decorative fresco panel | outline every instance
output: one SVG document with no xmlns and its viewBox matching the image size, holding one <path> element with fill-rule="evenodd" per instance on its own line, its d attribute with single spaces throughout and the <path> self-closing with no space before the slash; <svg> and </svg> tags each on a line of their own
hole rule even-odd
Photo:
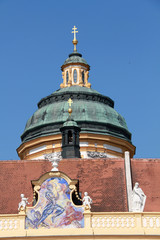
<svg viewBox="0 0 160 240">
<path fill-rule="evenodd" d="M 35 206 L 31 208 L 27 208 L 26 213 L 27 214 L 26 221 L 26 229 L 50 228 L 80 228 L 84 227 L 83 208 L 75 205 L 71 202 L 70 195 L 71 191 L 67 182 L 64 178 L 53 177 L 46 180 L 42 183 L 39 193 L 39 201 Z"/>
</svg>

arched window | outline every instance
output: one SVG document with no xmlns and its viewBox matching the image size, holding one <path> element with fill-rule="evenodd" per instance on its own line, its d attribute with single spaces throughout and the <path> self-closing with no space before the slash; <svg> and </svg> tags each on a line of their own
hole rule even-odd
<svg viewBox="0 0 160 240">
<path fill-rule="evenodd" d="M 66 73 L 66 83 L 68 83 L 69 77 L 68 70 Z"/>
<path fill-rule="evenodd" d="M 72 144 L 73 142 L 73 136 L 71 131 L 68 131 L 68 144 Z"/>
<path fill-rule="evenodd" d="M 77 82 L 77 70 L 75 69 L 73 73 L 74 84 L 75 83 Z"/>
<path fill-rule="evenodd" d="M 84 71 L 82 71 L 82 80 L 84 84 L 85 82 L 84 79 L 85 81 L 84 76 Z"/>
</svg>

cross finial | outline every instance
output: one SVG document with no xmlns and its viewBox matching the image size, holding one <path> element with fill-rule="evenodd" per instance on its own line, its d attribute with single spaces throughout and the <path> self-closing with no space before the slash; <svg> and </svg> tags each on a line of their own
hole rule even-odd
<svg viewBox="0 0 160 240">
<path fill-rule="evenodd" d="M 70 108 L 71 106 L 71 105 L 73 102 L 71 98 L 69 98 L 68 102 Z"/>
<path fill-rule="evenodd" d="M 68 101 L 69 107 L 69 108 L 68 110 L 70 117 L 72 112 L 71 105 L 73 102 L 71 98 L 70 97 Z"/>
<path fill-rule="evenodd" d="M 72 40 L 76 40 L 76 33 L 78 33 L 78 31 L 76 31 L 77 29 L 75 25 L 72 29 L 73 30 L 72 33 L 74 33 L 74 39 Z"/>
<path fill-rule="evenodd" d="M 75 25 L 72 29 L 73 30 L 72 33 L 74 33 L 74 38 L 72 42 L 74 46 L 74 52 L 77 52 L 76 46 L 78 42 L 78 40 L 76 38 L 76 33 L 78 33 L 78 31 L 76 31 L 77 29 Z"/>
</svg>

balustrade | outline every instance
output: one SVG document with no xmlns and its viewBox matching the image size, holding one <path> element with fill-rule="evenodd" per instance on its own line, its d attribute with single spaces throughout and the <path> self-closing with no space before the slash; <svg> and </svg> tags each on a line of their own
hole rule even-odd
<svg viewBox="0 0 160 240">
<path fill-rule="evenodd" d="M 145 236 L 148 235 L 160 235 L 160 213 L 131 213 L 126 212 L 122 213 L 111 213 L 109 212 L 101 213 L 86 211 L 84 213 L 84 228 L 66 230 L 65 228 L 61 229 L 52 228 L 43 230 L 46 236 L 56 236 L 58 233 L 63 236 L 72 234 L 73 236 L 78 234 L 83 235 L 87 234 L 88 235 L 105 235 L 109 234 L 116 235 L 137 235 L 137 234 Z M 30 235 L 31 237 L 31 230 L 25 229 L 25 218 L 26 216 L 24 212 L 23 214 L 10 214 L 0 215 L 0 236 L 3 237 L 27 236 Z M 34 237 L 37 233 L 37 237 L 41 235 L 42 229 L 33 229 Z"/>
</svg>

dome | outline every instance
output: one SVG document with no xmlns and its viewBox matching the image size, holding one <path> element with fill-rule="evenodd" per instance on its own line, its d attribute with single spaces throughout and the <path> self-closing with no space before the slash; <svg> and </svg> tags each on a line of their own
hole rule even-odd
<svg viewBox="0 0 160 240">
<path fill-rule="evenodd" d="M 91 84 L 88 80 L 90 67 L 84 58 L 82 58 L 82 54 L 78 53 L 76 47 L 78 42 L 75 36 L 72 42 L 74 46 L 74 50 L 65 61 L 61 67 L 62 73 L 62 82 L 59 89 L 48 96 L 40 100 L 37 111 L 31 116 L 27 122 L 25 129 L 21 137 L 22 143 L 17 150 L 18 154 L 21 159 L 31 160 L 32 159 L 45 159 L 45 155 L 54 153 L 62 155 L 62 134 L 60 130 L 63 127 L 76 127 L 80 128 L 79 144 L 80 150 L 80 154 L 82 158 L 90 158 L 90 156 L 109 157 L 124 157 L 125 151 L 129 151 L 132 158 L 135 153 L 135 148 L 132 144 L 131 139 L 131 134 L 128 129 L 125 120 L 114 108 L 114 101 L 108 97 L 101 94 L 97 91 L 91 88 Z M 69 122 L 68 104 L 72 111 Z"/>
<path fill-rule="evenodd" d="M 82 54 L 76 52 L 72 52 L 74 53 L 69 54 L 69 58 L 66 59 L 63 65 L 65 65 L 73 63 L 81 63 L 89 66 L 85 59 L 83 57 L 82 59 Z"/>
<path fill-rule="evenodd" d="M 67 101 L 70 97 L 73 101 L 72 108 L 72 117 L 81 129 L 82 134 L 84 132 L 100 134 L 105 134 L 127 140 L 129 142 L 131 142 L 131 134 L 128 130 L 125 120 L 114 108 L 114 102 L 108 97 L 102 95 L 98 92 L 90 88 L 77 86 L 73 86 L 69 87 L 63 88 L 56 91 L 50 95 L 40 100 L 38 104 L 38 109 L 27 122 L 24 132 L 21 137 L 23 143 L 24 142 L 29 141 L 39 137 L 57 134 L 61 133 L 60 132 L 60 128 L 67 119 L 68 117 L 68 105 Z"/>
</svg>

